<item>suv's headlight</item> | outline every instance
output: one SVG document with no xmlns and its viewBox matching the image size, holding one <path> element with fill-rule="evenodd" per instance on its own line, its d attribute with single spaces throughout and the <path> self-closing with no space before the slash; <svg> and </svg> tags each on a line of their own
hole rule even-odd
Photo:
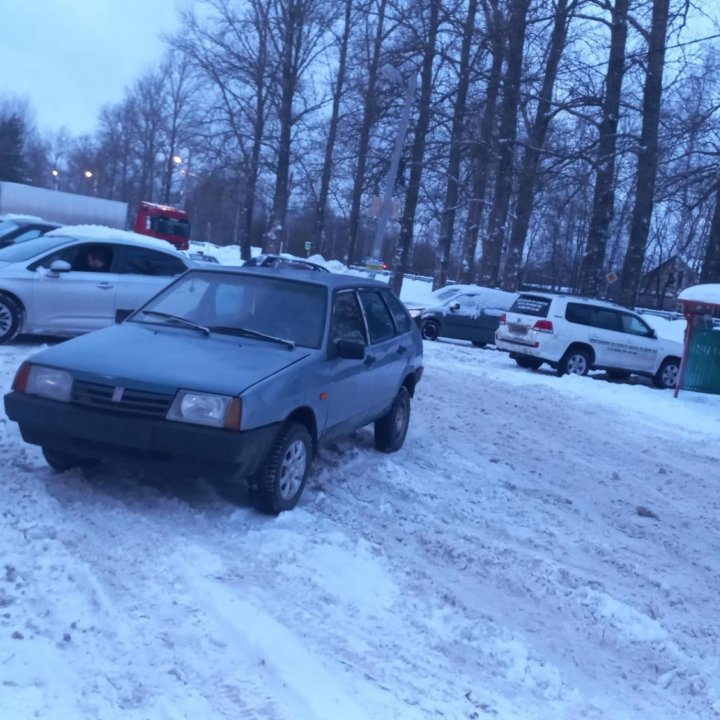
<svg viewBox="0 0 720 720">
<path fill-rule="evenodd" d="M 69 401 L 71 395 L 73 380 L 72 376 L 66 371 L 53 368 L 36 365 L 31 365 L 27 378 L 24 391 L 27 393 L 46 398 L 65 402 Z"/>
<path fill-rule="evenodd" d="M 181 390 L 176 396 L 166 416 L 168 420 L 232 429 L 239 429 L 240 424 L 241 404 L 239 399 L 228 396 L 191 391 Z"/>
<path fill-rule="evenodd" d="M 409 312 L 410 316 L 414 319 L 418 317 L 422 314 L 423 310 L 424 309 L 418 308 L 414 309 L 410 309 Z"/>
</svg>

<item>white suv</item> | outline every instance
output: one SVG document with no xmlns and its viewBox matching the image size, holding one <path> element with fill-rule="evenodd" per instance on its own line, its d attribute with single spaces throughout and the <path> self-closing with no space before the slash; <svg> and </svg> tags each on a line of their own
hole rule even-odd
<svg viewBox="0 0 720 720">
<path fill-rule="evenodd" d="M 536 369 L 545 361 L 560 374 L 572 373 L 586 375 L 589 369 L 605 369 L 612 378 L 626 377 L 633 373 L 651 377 L 659 388 L 674 388 L 677 382 L 682 352 L 682 343 L 657 336 L 656 332 L 636 313 L 613 303 L 575 296 L 528 292 L 521 294 L 506 314 L 501 317 L 496 336 L 496 348 L 509 352 L 520 367 Z"/>
</svg>

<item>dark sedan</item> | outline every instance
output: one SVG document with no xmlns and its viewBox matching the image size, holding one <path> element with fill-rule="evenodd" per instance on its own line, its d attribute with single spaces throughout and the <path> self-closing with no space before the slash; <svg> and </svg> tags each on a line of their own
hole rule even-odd
<svg viewBox="0 0 720 720">
<path fill-rule="evenodd" d="M 411 311 L 421 329 L 423 337 L 428 340 L 436 340 L 441 337 L 471 341 L 474 346 L 479 347 L 494 343 L 495 333 L 499 325 L 500 316 L 510 308 L 518 294 L 495 289 L 478 286 L 476 289 L 467 289 L 454 294 L 438 303 L 424 308 L 416 308 Z"/>
</svg>

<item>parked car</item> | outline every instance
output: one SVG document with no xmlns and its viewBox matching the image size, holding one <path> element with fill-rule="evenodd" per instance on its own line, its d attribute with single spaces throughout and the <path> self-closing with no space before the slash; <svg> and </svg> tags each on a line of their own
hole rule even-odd
<svg viewBox="0 0 720 720">
<path fill-rule="evenodd" d="M 291 255 L 279 254 L 260 254 L 248 260 L 243 264 L 247 267 L 273 267 L 277 268 L 281 267 L 305 270 L 310 270 L 322 272 L 330 272 L 327 268 L 319 264 L 300 258 Z"/>
<path fill-rule="evenodd" d="M 582 297 L 531 292 L 521 294 L 501 321 L 496 334 L 496 347 L 509 353 L 520 367 L 536 369 L 546 362 L 561 375 L 568 373 L 586 375 L 590 369 L 604 369 L 612 378 L 623 378 L 633 374 L 651 377 L 659 388 L 674 388 L 677 382 L 683 346 L 677 341 L 658 337 L 656 332 L 638 313 L 613 303 Z"/>
<path fill-rule="evenodd" d="M 41 236 L 50 231 L 59 228 L 60 224 L 42 219 L 38 217 L 21 215 L 15 215 L 12 214 L 0 216 L 0 248 Z"/>
<path fill-rule="evenodd" d="M 364 257 L 360 263 L 365 269 L 378 271 L 379 270 L 388 270 L 388 264 L 383 260 L 379 258 L 369 257 Z"/>
<path fill-rule="evenodd" d="M 7 342 L 19 333 L 70 336 L 101 328 L 113 323 L 117 311 L 132 311 L 158 292 L 174 277 L 184 272 L 193 262 L 166 242 L 119 230 L 94 226 L 68 226 L 49 232 L 43 236 L 0 249 L 0 342 Z"/>
<path fill-rule="evenodd" d="M 477 347 L 483 347 L 494 342 L 501 315 L 510 308 L 518 294 L 496 289 L 477 286 L 458 285 L 435 290 L 437 301 L 425 307 L 415 307 L 410 311 L 420 328 L 424 339 L 436 340 L 440 337 L 467 340 Z"/>
<path fill-rule="evenodd" d="M 215 256 L 201 252 L 189 252 L 188 254 L 189 258 L 197 263 L 205 263 L 218 264 L 219 260 Z"/>
<path fill-rule="evenodd" d="M 390 453 L 402 447 L 410 420 L 410 400 L 422 375 L 422 341 L 418 329 L 397 297 L 383 284 L 356 276 L 269 268 L 206 267 L 190 270 L 120 324 L 45 349 L 21 366 L 5 402 L 7 416 L 18 423 L 25 442 L 40 445 L 49 464 L 58 471 L 124 455 L 221 470 L 235 481 L 247 479 L 257 508 L 270 514 L 293 508 L 303 491 L 311 461 L 320 443 L 374 422 L 375 448 Z"/>
</svg>

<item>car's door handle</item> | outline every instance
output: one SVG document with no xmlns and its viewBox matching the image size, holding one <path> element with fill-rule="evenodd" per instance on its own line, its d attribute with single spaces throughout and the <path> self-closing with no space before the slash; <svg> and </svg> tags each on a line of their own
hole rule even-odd
<svg viewBox="0 0 720 720">
<path fill-rule="evenodd" d="M 364 359 L 364 364 L 369 367 L 373 365 L 376 361 L 376 357 L 369 355 Z"/>
<path fill-rule="evenodd" d="M 105 289 L 111 289 L 115 286 L 112 283 L 108 282 L 101 282 L 96 285 L 99 289 L 107 290 Z"/>
</svg>

